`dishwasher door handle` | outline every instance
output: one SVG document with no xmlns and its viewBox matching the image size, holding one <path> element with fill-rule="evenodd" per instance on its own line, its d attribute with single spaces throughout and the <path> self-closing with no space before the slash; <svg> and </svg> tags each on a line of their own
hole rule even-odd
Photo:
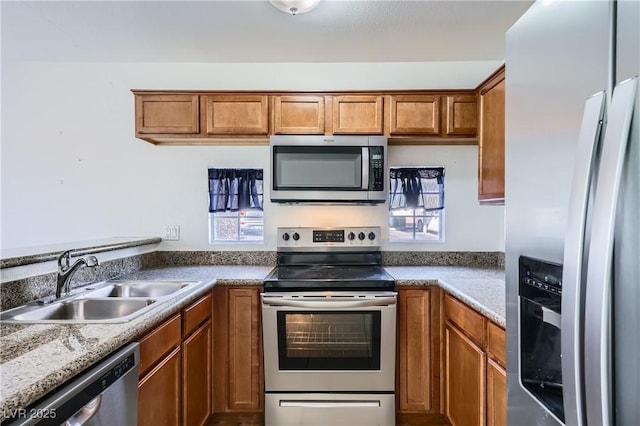
<svg viewBox="0 0 640 426">
<path fill-rule="evenodd" d="M 330 309 L 353 308 L 380 306 L 390 306 L 396 304 L 396 296 L 390 296 L 388 297 L 381 297 L 373 299 L 350 301 L 316 301 L 294 300 L 262 297 L 263 305 L 268 306 L 277 306 L 301 308 L 322 309 Z"/>
<path fill-rule="evenodd" d="M 75 414 L 64 423 L 63 426 L 82 426 L 86 424 L 98 411 L 102 402 L 102 393 L 84 406 Z"/>
</svg>

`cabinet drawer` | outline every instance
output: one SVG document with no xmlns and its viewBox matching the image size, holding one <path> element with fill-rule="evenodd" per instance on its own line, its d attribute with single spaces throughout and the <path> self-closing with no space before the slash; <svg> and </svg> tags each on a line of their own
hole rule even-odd
<svg viewBox="0 0 640 426">
<path fill-rule="evenodd" d="M 201 324 L 210 318 L 212 313 L 212 298 L 211 294 L 208 294 L 192 304 L 183 311 L 183 328 L 184 336 L 188 336 L 190 334 Z"/>
<path fill-rule="evenodd" d="M 506 366 L 506 338 L 505 331 L 500 327 L 493 323 L 489 322 L 487 328 L 488 349 L 487 350 L 490 357 L 495 360 L 503 366 Z"/>
<path fill-rule="evenodd" d="M 140 375 L 141 377 L 165 355 L 175 348 L 180 346 L 181 342 L 181 316 L 178 314 L 156 328 L 149 334 L 143 337 L 140 341 Z"/>
<path fill-rule="evenodd" d="M 484 317 L 453 297 L 447 294 L 445 297 L 445 315 L 448 320 L 455 324 L 480 346 L 483 347 L 485 334 Z"/>
</svg>

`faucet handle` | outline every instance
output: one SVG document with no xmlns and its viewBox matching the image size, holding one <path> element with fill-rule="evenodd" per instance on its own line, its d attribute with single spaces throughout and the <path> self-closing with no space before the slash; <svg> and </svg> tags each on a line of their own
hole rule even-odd
<svg viewBox="0 0 640 426">
<path fill-rule="evenodd" d="M 86 266 L 89 267 L 94 267 L 99 265 L 100 264 L 96 256 L 90 255 L 92 256 L 87 256 L 86 261 Z"/>
<path fill-rule="evenodd" d="M 69 267 L 70 266 L 71 256 L 70 254 L 71 250 L 67 250 L 58 256 L 58 266 L 60 271 L 62 272 L 66 271 Z"/>
</svg>

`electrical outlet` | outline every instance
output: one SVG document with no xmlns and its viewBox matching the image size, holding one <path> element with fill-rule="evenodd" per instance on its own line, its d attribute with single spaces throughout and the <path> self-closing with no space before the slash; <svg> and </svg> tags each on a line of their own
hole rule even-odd
<svg viewBox="0 0 640 426">
<path fill-rule="evenodd" d="M 165 240 L 169 240 L 176 241 L 180 239 L 180 226 L 178 225 L 165 225 L 164 230 L 164 235 L 163 239 Z"/>
</svg>

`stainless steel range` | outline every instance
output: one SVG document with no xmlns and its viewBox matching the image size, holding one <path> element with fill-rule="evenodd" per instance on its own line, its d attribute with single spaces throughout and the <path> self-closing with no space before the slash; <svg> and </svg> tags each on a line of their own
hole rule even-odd
<svg viewBox="0 0 640 426">
<path fill-rule="evenodd" d="M 395 423 L 396 292 L 394 279 L 381 267 L 380 227 L 354 227 L 350 228 L 278 228 L 278 264 L 265 280 L 262 298 L 265 386 L 265 422 L 267 426 L 304 425 L 334 426 L 339 425 L 390 425 Z"/>
</svg>

